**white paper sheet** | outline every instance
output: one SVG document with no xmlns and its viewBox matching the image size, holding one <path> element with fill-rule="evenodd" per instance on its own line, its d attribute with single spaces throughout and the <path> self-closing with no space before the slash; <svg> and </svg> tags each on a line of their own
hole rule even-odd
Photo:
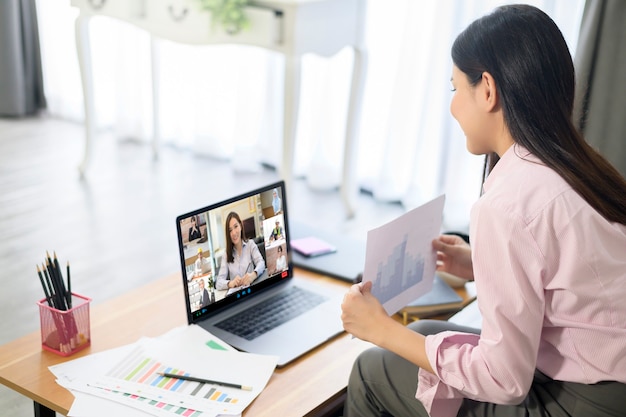
<svg viewBox="0 0 626 417">
<path fill-rule="evenodd" d="M 264 388 L 272 374 L 277 362 L 277 357 L 244 353 L 236 351 L 219 339 L 196 325 L 181 327 L 159 338 L 144 338 L 133 344 L 91 355 L 51 367 L 51 371 L 57 376 L 57 383 L 69 389 L 90 395 L 90 397 L 80 395 L 81 399 L 70 411 L 71 416 L 82 417 L 86 406 L 93 407 L 93 396 L 112 402 L 137 409 L 154 416 L 173 416 L 204 417 L 222 415 L 239 415 Z M 164 380 L 155 373 L 159 371 L 176 372 L 184 369 L 189 374 L 197 377 L 252 386 L 253 390 L 249 391 L 173 379 Z M 105 408 L 100 404 L 99 409 Z"/>
<path fill-rule="evenodd" d="M 445 197 L 442 195 L 431 201 L 406 213 L 398 218 L 380 227 L 368 232 L 366 250 L 366 257 L 363 278 L 364 282 L 373 281 L 372 294 L 378 298 L 389 315 L 394 314 L 412 301 L 429 292 L 432 287 L 436 268 L 436 252 L 432 247 L 432 240 L 440 235 Z"/>
</svg>

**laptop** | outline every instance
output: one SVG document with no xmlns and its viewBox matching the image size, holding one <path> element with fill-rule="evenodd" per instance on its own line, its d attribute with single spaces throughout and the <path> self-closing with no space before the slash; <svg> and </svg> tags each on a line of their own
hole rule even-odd
<svg viewBox="0 0 626 417">
<path fill-rule="evenodd" d="M 324 342 L 343 332 L 340 307 L 345 290 L 318 286 L 314 283 L 294 276 L 288 212 L 284 180 L 262 187 L 178 216 L 176 223 L 188 323 L 200 326 L 239 350 L 252 353 L 274 355 L 278 357 L 278 367 L 283 366 Z M 241 249 L 228 250 L 228 246 L 235 249 L 241 243 Z"/>
</svg>

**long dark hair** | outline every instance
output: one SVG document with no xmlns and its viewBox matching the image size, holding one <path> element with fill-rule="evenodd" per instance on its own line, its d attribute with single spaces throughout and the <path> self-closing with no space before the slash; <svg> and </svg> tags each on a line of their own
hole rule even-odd
<svg viewBox="0 0 626 417">
<path fill-rule="evenodd" d="M 493 75 L 499 96 L 505 122 L 515 142 L 526 148 L 557 173 L 583 198 L 602 215 L 610 221 L 626 224 L 626 181 L 610 163 L 587 143 L 575 127 L 572 120 L 575 86 L 574 66 L 566 43 L 556 24 L 542 11 L 532 6 L 524 5 L 507 5 L 496 8 L 494 12 L 473 22 L 456 38 L 451 51 L 452 59 L 456 67 L 465 74 L 473 86 L 480 82 L 483 71 Z M 497 162 L 497 155 L 491 155 L 486 158 L 485 175 Z"/>
<path fill-rule="evenodd" d="M 225 224 L 226 247 L 227 262 L 230 263 L 234 262 L 234 246 L 230 234 L 229 227 L 231 219 L 235 219 L 240 225 L 241 237 L 242 242 L 246 241 L 244 240 L 245 232 L 243 223 L 241 220 L 239 215 L 235 212 L 230 212 L 227 216 Z"/>
</svg>

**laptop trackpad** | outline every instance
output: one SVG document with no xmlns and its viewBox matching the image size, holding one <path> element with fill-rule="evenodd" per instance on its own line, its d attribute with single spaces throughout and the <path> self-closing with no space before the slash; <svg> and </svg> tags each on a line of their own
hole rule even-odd
<svg viewBox="0 0 626 417">
<path fill-rule="evenodd" d="M 251 349 L 256 353 L 279 356 L 278 367 L 283 366 L 312 349 L 337 335 L 343 332 L 339 306 L 335 307 L 325 304 L 262 335 L 254 340 Z M 246 343 L 242 343 L 242 349 L 247 351 L 245 347 Z M 329 331 L 330 326 L 335 331 Z"/>
</svg>

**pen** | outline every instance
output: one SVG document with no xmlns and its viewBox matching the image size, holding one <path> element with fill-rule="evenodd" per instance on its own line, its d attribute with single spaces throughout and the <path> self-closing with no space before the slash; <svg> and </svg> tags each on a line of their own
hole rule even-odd
<svg viewBox="0 0 626 417">
<path fill-rule="evenodd" d="M 165 377 L 196 382 L 202 383 L 219 385 L 227 387 L 236 388 L 248 391 L 252 391 L 252 386 L 247 386 L 236 384 L 205 379 L 196 377 L 167 373 L 158 372 L 157 374 Z"/>
</svg>

